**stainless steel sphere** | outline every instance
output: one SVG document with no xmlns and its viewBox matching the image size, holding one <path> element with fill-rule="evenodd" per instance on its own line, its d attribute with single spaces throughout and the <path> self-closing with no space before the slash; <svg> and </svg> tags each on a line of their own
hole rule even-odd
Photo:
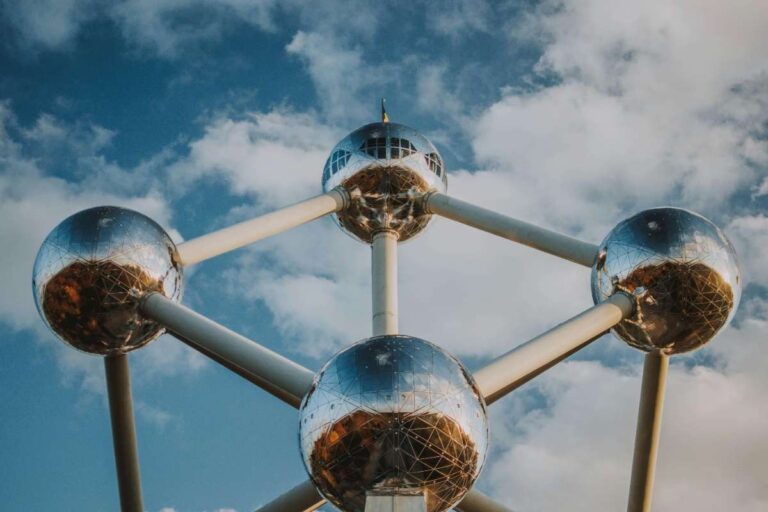
<svg viewBox="0 0 768 512">
<path fill-rule="evenodd" d="M 322 180 L 323 190 L 327 192 L 340 185 L 350 193 L 351 204 L 335 216 L 340 227 L 353 237 L 370 244 L 374 233 L 381 230 L 392 230 L 398 233 L 400 242 L 410 239 L 425 229 L 431 218 L 420 206 L 418 199 L 423 193 L 433 190 L 445 192 L 447 188 L 447 177 L 441 156 L 429 140 L 414 129 L 396 123 L 382 122 L 366 125 L 354 131 L 338 143 L 331 153 L 324 168 Z"/>
<path fill-rule="evenodd" d="M 161 334 L 163 330 L 159 325 L 142 317 L 138 310 L 139 297 L 146 292 L 158 292 L 176 301 L 181 299 L 181 268 L 175 245 L 163 229 L 149 218 L 137 212 L 119 207 L 103 206 L 82 211 L 66 219 L 49 234 L 38 252 L 33 271 L 33 290 L 38 310 L 47 325 L 66 343 L 85 352 L 104 355 L 115 355 L 133 350 L 144 345 Z"/>
<path fill-rule="evenodd" d="M 485 404 L 471 376 L 460 362 L 443 350 L 427 341 L 407 336 L 388 335 L 370 338 L 345 349 L 330 360 L 319 372 L 300 409 L 300 447 L 305 467 L 320 492 L 332 503 L 345 512 L 364 512 L 367 493 L 411 494 L 423 491 L 429 512 L 445 511 L 457 503 L 473 485 L 485 461 L 488 442 L 488 428 Z"/>
<path fill-rule="evenodd" d="M 592 272 L 592 292 L 595 303 L 600 303 L 616 291 L 624 291 L 634 295 L 636 302 L 635 314 L 614 327 L 614 333 L 630 345 L 645 351 L 660 350 L 668 354 L 682 353 L 699 348 L 713 338 L 731 319 L 737 307 L 742 292 L 739 266 L 733 247 L 720 229 L 703 217 L 683 209 L 664 207 L 644 211 L 618 224 L 604 240 Z"/>
</svg>

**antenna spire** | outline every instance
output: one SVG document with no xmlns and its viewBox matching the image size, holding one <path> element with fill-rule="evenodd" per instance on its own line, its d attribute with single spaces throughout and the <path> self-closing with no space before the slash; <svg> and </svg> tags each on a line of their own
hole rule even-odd
<svg viewBox="0 0 768 512">
<path fill-rule="evenodd" d="M 381 99 L 381 114 L 382 122 L 384 123 L 388 123 L 389 121 L 389 117 L 386 111 L 386 100 L 383 96 Z"/>
</svg>

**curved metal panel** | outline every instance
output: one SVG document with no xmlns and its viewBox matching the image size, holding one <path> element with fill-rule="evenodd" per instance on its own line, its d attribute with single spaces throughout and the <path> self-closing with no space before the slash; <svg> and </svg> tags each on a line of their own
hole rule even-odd
<svg viewBox="0 0 768 512">
<path fill-rule="evenodd" d="M 446 511 L 466 494 L 478 476 L 485 460 L 488 442 L 488 426 L 485 405 L 476 384 L 461 363 L 439 347 L 420 339 L 407 336 L 388 335 L 370 338 L 339 353 L 321 369 L 300 410 L 300 447 L 306 469 L 322 494 L 342 510 L 363 512 L 367 492 L 400 494 L 423 490 L 429 512 Z"/>
</svg>

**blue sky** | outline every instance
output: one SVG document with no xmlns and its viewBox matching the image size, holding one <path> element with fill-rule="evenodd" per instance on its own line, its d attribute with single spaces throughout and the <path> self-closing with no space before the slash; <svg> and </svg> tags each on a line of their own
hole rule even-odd
<svg viewBox="0 0 768 512">
<path fill-rule="evenodd" d="M 378 97 L 387 96 L 391 119 L 422 129 L 437 145 L 450 168 L 448 193 L 597 243 L 615 223 L 643 208 L 669 203 L 699 211 L 723 227 L 739 251 L 747 285 L 735 323 L 706 349 L 673 361 L 659 464 L 656 511 L 758 511 L 768 509 L 768 329 L 768 171 L 768 11 L 760 0 L 616 3 L 609 0 L 569 2 L 325 2 L 218 0 L 39 0 L 32 2 L 1 0 L 0 13 L 0 261 L 4 294 L 0 299 L 0 483 L 2 510 L 117 511 L 117 497 L 101 360 L 69 350 L 46 331 L 34 308 L 30 283 L 33 258 L 44 236 L 65 216 L 96 204 L 117 204 L 143 211 L 183 240 L 319 193 L 322 164 L 338 138 L 376 117 Z M 132 356 L 146 510 L 185 512 L 252 509 L 306 478 L 298 455 L 295 411 L 165 336 Z M 609 336 L 492 407 L 492 455 L 478 486 L 519 511 L 613 511 L 625 506 L 639 380 L 640 355 Z M 401 329 L 445 346 L 473 368 L 591 305 L 588 271 L 439 219 L 423 237 L 401 247 Z M 369 253 L 326 219 L 189 269 L 185 277 L 185 304 L 313 369 L 337 350 L 369 334 Z"/>
</svg>

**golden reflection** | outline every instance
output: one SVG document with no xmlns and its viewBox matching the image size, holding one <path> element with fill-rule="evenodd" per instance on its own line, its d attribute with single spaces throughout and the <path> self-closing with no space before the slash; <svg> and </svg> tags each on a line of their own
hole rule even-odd
<svg viewBox="0 0 768 512">
<path fill-rule="evenodd" d="M 352 199 L 351 204 L 344 210 L 337 214 L 342 227 L 361 240 L 371 244 L 374 232 L 385 229 L 397 231 L 401 242 L 407 240 L 424 229 L 431 219 L 431 215 L 425 214 L 422 208 L 418 205 L 417 198 L 430 189 L 426 181 L 413 171 L 402 167 L 374 165 L 360 171 L 343 182 L 342 186 L 348 190 Z"/>
<path fill-rule="evenodd" d="M 456 421 L 444 415 L 433 413 L 376 413 L 358 409 L 336 422 L 315 441 L 310 457 L 310 463 L 315 482 L 328 496 L 338 497 L 333 503 L 347 511 L 364 511 L 366 490 L 373 489 L 377 491 L 419 489 L 425 492 L 428 512 L 444 510 L 461 498 L 474 481 L 478 468 L 478 453 L 474 442 Z"/>
<path fill-rule="evenodd" d="M 673 346 L 675 353 L 690 351 L 701 346 L 711 339 L 727 322 L 734 303 L 734 295 L 731 287 L 717 271 L 699 262 L 665 262 L 658 265 L 649 265 L 637 268 L 622 281 L 617 284 L 617 289 L 632 293 L 641 288 L 645 289 L 638 296 L 638 304 L 635 314 L 617 326 L 616 331 L 633 346 L 644 348 L 651 345 L 669 352 Z"/>
<path fill-rule="evenodd" d="M 142 292 L 163 292 L 163 280 L 154 278 L 135 265 L 120 265 L 110 260 L 100 261 L 77 261 L 62 269 L 49 280 L 43 292 L 42 309 L 45 317 L 52 329 L 67 342 L 87 352 L 105 354 L 125 345 L 133 345 L 147 341 L 161 330 L 155 323 L 141 319 L 138 312 L 138 298 Z M 117 346 L 113 345 L 113 340 L 117 340 Z"/>
</svg>

